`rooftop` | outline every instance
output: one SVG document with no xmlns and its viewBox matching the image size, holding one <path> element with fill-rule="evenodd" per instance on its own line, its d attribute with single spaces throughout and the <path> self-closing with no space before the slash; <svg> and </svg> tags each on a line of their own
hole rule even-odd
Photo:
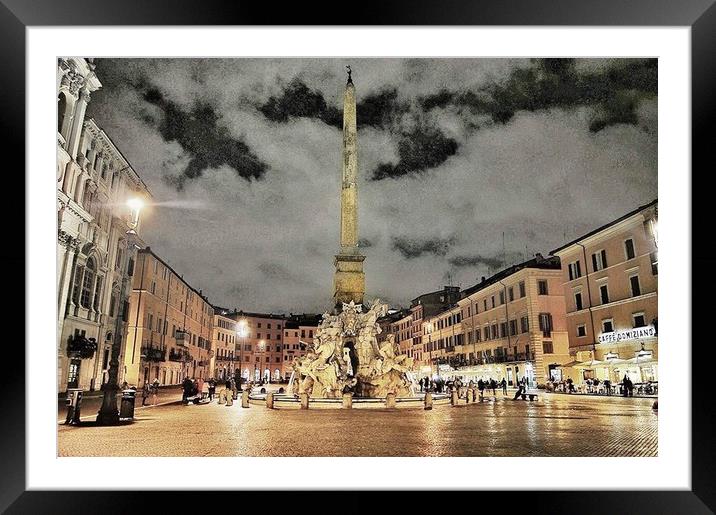
<svg viewBox="0 0 716 515">
<path fill-rule="evenodd" d="M 564 245 L 551 251 L 550 254 L 554 255 L 554 254 L 583 240 L 600 232 L 605 230 L 614 225 L 633 216 L 646 209 L 656 205 L 658 202 L 658 198 L 649 203 L 641 206 L 618 218 Z"/>
</svg>

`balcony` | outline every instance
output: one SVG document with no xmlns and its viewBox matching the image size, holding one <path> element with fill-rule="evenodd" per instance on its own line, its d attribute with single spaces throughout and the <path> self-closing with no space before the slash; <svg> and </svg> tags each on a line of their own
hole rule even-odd
<svg viewBox="0 0 716 515">
<path fill-rule="evenodd" d="M 183 349 L 177 350 L 171 349 L 168 357 L 169 361 L 178 362 L 189 362 L 193 359 L 191 355 L 187 350 Z"/>
<path fill-rule="evenodd" d="M 77 335 L 68 342 L 67 353 L 69 357 L 79 357 L 83 359 L 87 359 L 92 358 L 97 348 L 97 344 L 95 338 L 87 338 L 83 336 Z"/>
<path fill-rule="evenodd" d="M 176 345 L 182 347 L 186 346 L 191 340 L 191 335 L 183 331 L 177 330 L 175 333 Z"/>
<path fill-rule="evenodd" d="M 145 361 L 154 362 L 161 362 L 166 361 L 166 349 L 151 346 L 147 346 L 141 348 L 141 356 Z"/>
</svg>

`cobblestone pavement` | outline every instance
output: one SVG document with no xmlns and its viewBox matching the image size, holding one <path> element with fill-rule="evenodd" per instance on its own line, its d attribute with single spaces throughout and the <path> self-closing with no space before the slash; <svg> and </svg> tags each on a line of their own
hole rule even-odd
<svg viewBox="0 0 716 515">
<path fill-rule="evenodd" d="M 658 451 L 658 415 L 651 407 L 653 400 L 542 394 L 537 402 L 513 401 L 498 394 L 497 398 L 467 405 L 437 407 L 431 411 L 417 410 L 271 410 L 255 405 L 243 410 L 238 401 L 229 407 L 215 403 L 204 405 L 163 405 L 137 410 L 134 423 L 118 427 L 68 426 L 58 425 L 58 456 L 431 456 L 656 456 Z"/>
</svg>

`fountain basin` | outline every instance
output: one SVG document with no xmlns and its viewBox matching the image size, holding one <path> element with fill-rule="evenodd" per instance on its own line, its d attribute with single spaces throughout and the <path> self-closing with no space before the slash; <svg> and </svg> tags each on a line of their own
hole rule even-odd
<svg viewBox="0 0 716 515">
<path fill-rule="evenodd" d="M 354 397 L 352 400 L 352 409 L 386 409 L 387 405 L 387 398 L 368 398 Z M 299 398 L 293 395 L 283 394 L 274 394 L 273 398 L 274 404 L 274 409 L 300 409 L 301 406 Z M 339 398 L 311 398 L 309 404 L 309 409 L 343 409 L 343 400 Z M 417 395 L 410 397 L 395 398 L 396 409 L 424 409 L 424 395 Z M 260 406 L 266 406 L 266 394 L 252 393 L 249 397 L 250 404 Z M 450 397 L 446 394 L 433 394 L 433 406 L 446 405 L 450 405 Z"/>
</svg>

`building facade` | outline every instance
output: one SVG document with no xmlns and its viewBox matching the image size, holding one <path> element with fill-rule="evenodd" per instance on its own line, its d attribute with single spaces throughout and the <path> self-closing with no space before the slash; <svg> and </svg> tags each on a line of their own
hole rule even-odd
<svg viewBox="0 0 716 515">
<path fill-rule="evenodd" d="M 161 385 L 179 385 L 186 377 L 207 379 L 213 375 L 211 367 L 214 309 L 202 292 L 193 288 L 149 247 L 138 251 L 133 275 L 132 288 L 129 301 L 127 337 L 125 341 L 123 368 L 120 372 L 120 380 L 140 388 L 146 383 L 158 379 Z"/>
<path fill-rule="evenodd" d="M 283 345 L 283 354 L 281 372 L 281 376 L 283 380 L 288 381 L 293 371 L 292 365 L 294 358 L 299 358 L 306 355 L 307 349 L 312 346 L 317 329 L 321 319 L 321 315 L 297 315 L 289 317 L 284 326 Z"/>
<path fill-rule="evenodd" d="M 559 366 L 569 361 L 569 344 L 559 259 L 553 257 L 545 259 L 538 253 L 534 259 L 508 268 L 466 290 L 458 305 L 462 321 L 461 328 L 464 334 L 461 347 L 454 350 L 461 355 L 457 360 L 459 375 L 473 379 L 506 379 L 509 386 L 525 380 L 532 387 L 545 384 L 550 380 L 557 380 L 560 373 Z"/>
<path fill-rule="evenodd" d="M 236 370 L 238 370 L 239 361 L 236 355 L 238 330 L 238 323 L 234 320 L 223 315 L 224 312 L 220 307 L 214 311 L 210 365 L 210 376 L 220 380 L 224 380 L 234 376 Z"/>
<path fill-rule="evenodd" d="M 150 193 L 134 169 L 107 135 L 93 120 L 84 118 L 91 93 L 101 87 L 90 59 L 70 58 L 58 60 L 57 202 L 58 216 L 57 272 L 58 346 L 58 391 L 63 392 L 68 388 L 99 389 L 107 379 L 113 339 L 126 333 L 126 321 L 123 315 L 126 304 L 120 297 L 120 284 L 128 279 L 127 232 L 131 229 L 132 214 L 126 203 L 130 199 L 150 199 Z"/>
<path fill-rule="evenodd" d="M 283 361 L 283 330 L 288 317 L 284 315 L 235 311 L 228 311 L 223 315 L 237 323 L 237 349 L 234 357 L 238 356 L 238 362 L 235 362 L 235 368 L 241 369 L 241 376 L 244 381 L 249 380 L 259 382 L 281 381 L 282 377 Z"/>
<path fill-rule="evenodd" d="M 590 378 L 608 379 L 616 383 L 626 375 L 634 382 L 658 381 L 658 278 L 657 201 L 655 200 L 553 251 L 561 260 L 570 345 L 573 361 L 564 371 L 577 383 Z"/>
</svg>

